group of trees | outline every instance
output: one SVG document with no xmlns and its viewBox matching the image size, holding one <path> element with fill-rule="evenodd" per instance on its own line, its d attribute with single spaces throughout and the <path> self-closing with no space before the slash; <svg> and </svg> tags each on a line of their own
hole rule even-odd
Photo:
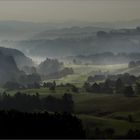
<svg viewBox="0 0 140 140">
<path fill-rule="evenodd" d="M 63 63 L 58 61 L 57 59 L 52 59 L 46 58 L 46 60 L 40 63 L 37 69 L 38 73 L 41 75 L 48 75 L 52 73 L 54 73 L 62 69 L 63 67 Z"/>
<path fill-rule="evenodd" d="M 48 79 L 55 79 L 63 77 L 70 74 L 73 74 L 74 72 L 72 68 L 64 68 L 63 63 L 58 61 L 57 59 L 51 59 L 47 58 L 44 62 L 40 63 L 38 67 L 36 68 L 32 66 L 26 66 L 22 67 L 21 71 L 17 68 L 16 64 L 14 61 L 14 59 L 8 58 L 8 60 L 6 56 L 6 58 L 2 55 L 2 59 L 4 57 L 4 60 L 1 59 L 2 62 L 1 62 L 6 68 L 6 70 L 4 70 L 2 69 L 0 70 L 1 74 L 1 78 L 3 81 L 3 87 L 9 90 L 15 89 L 32 88 L 40 88 L 41 86 L 40 84 L 43 79 L 45 80 Z M 9 76 L 9 74 L 12 75 L 7 77 L 13 77 L 11 78 L 5 79 L 5 76 L 6 78 L 8 73 Z M 12 69 L 11 70 L 10 66 L 13 68 L 14 67 L 15 67 L 14 72 L 13 74 L 12 71 Z M 8 68 L 7 65 L 3 61 L 8 61 Z M 10 72 L 5 73 L 5 72 L 7 70 Z M 14 66 L 11 66 L 13 64 Z M 0 56 L 1 58 L 1 53 Z M 15 74 L 16 72 L 16 77 Z"/>
<path fill-rule="evenodd" d="M 39 74 L 35 73 L 31 73 L 33 74 L 24 75 L 20 76 L 18 82 L 22 84 L 23 85 L 31 84 L 36 83 L 40 83 L 41 82 L 41 78 Z"/>
<path fill-rule="evenodd" d="M 136 64 L 139 64 L 140 57 L 140 53 L 139 52 L 133 53 L 127 53 L 123 52 L 119 53 L 106 52 L 106 50 L 102 53 L 97 53 L 93 54 L 95 53 L 88 55 L 87 53 L 86 55 L 84 54 L 77 55 L 72 57 L 68 57 L 68 60 L 71 60 L 73 63 L 78 65 L 79 63 L 79 65 L 84 64 L 92 64 L 96 65 L 97 63 L 97 65 L 112 64 L 121 64 L 128 63 L 132 61 L 132 62 L 136 62 Z M 133 63 L 132 64 L 133 66 Z"/>
<path fill-rule="evenodd" d="M 83 87 L 84 87 L 84 88 L 87 92 L 96 93 L 107 93 L 112 94 L 113 93 L 113 89 L 109 83 L 109 81 L 105 81 L 107 82 L 96 84 L 98 83 L 91 84 L 86 82 Z"/>
<path fill-rule="evenodd" d="M 74 73 L 74 72 L 72 68 L 66 68 L 68 67 L 64 68 L 63 69 L 53 73 L 46 75 L 43 77 L 41 78 L 44 79 L 58 79 L 66 76 Z"/>
<path fill-rule="evenodd" d="M 31 88 L 40 88 L 40 84 L 41 80 L 40 76 L 36 73 L 32 73 L 34 74 L 24 75 L 22 75 L 18 78 L 19 79 L 14 81 L 10 80 L 12 81 L 7 81 L 3 86 L 5 89 L 10 90 L 18 89 Z"/>
<path fill-rule="evenodd" d="M 64 94 L 62 98 L 63 99 L 59 99 L 54 97 L 50 95 L 47 97 L 43 99 L 42 98 L 42 103 L 43 107 L 44 107 L 49 111 L 58 112 L 62 111 L 60 112 L 68 112 L 72 113 L 74 110 L 74 103 L 72 99 L 72 95 L 70 94 Z"/>
<path fill-rule="evenodd" d="M 139 139 L 140 137 L 140 130 L 136 129 L 137 130 L 129 129 L 125 137 L 124 135 L 125 140 L 126 139 Z"/>
<path fill-rule="evenodd" d="M 17 82 L 11 81 L 6 82 L 3 87 L 3 88 L 7 90 L 7 91 L 12 90 L 28 89 L 36 89 L 43 88 L 47 88 L 51 91 L 56 91 L 57 88 L 62 88 L 66 89 L 67 92 L 78 93 L 79 93 L 79 88 L 77 87 L 73 84 L 68 83 L 64 84 L 63 83 L 59 84 L 56 84 L 55 80 L 52 82 L 43 82 L 42 85 L 39 81 L 39 78 L 37 83 L 37 81 L 33 81 L 35 82 L 28 84 L 30 83 L 24 84 L 24 85 Z"/>
<path fill-rule="evenodd" d="M 10 80 L 6 82 L 3 84 L 3 88 L 7 89 L 8 90 L 20 89 L 29 88 L 40 88 L 41 79 L 40 75 L 36 73 L 31 73 L 33 74 L 29 74 L 27 75 L 23 74 L 19 75 L 17 79 L 13 80 Z"/>
<path fill-rule="evenodd" d="M 43 98 L 40 98 L 39 94 L 37 92 L 35 95 L 31 95 L 23 93 L 17 92 L 14 96 L 10 96 L 10 95 L 4 92 L 1 96 L 0 99 L 0 109 L 6 109 L 4 110 L 11 109 L 15 109 L 21 111 L 41 111 L 45 110 L 53 112 L 68 112 L 70 113 L 74 111 L 74 103 L 71 94 L 66 93 L 61 97 L 63 98 L 57 98 L 50 95 Z"/>
<path fill-rule="evenodd" d="M 99 127 L 95 127 L 94 131 L 93 129 L 93 134 L 92 138 L 97 139 L 107 139 L 110 138 L 108 139 L 114 138 L 115 130 L 112 128 L 106 128 L 103 130 L 102 131 Z"/>
<path fill-rule="evenodd" d="M 83 87 L 84 87 L 84 88 L 87 92 L 98 93 L 117 93 L 124 94 L 126 96 L 134 96 L 134 94 L 140 94 L 140 83 L 138 81 L 139 77 L 137 77 L 129 75 L 124 75 L 122 76 L 116 80 L 114 80 L 106 79 L 105 82 L 96 83 L 96 82 L 92 84 L 88 82 L 85 83 Z"/>
<path fill-rule="evenodd" d="M 140 66 L 140 61 L 130 61 L 128 65 L 128 68 L 133 68 L 139 66 Z"/>
<path fill-rule="evenodd" d="M 34 89 L 32 88 L 36 89 L 39 89 L 40 88 L 40 84 L 36 82 L 30 84 L 26 84 L 26 86 L 24 83 L 24 85 L 17 82 L 11 81 L 9 81 L 5 83 L 3 87 L 5 89 L 8 91 L 8 90 L 12 90 L 23 89 Z"/>
<path fill-rule="evenodd" d="M 99 127 L 95 127 L 93 130 L 93 135 L 91 137 L 95 139 L 139 139 L 140 137 L 140 130 L 136 129 L 127 129 L 129 130 L 125 133 L 127 134 L 121 135 L 117 135 L 119 136 L 115 135 L 115 129 L 111 128 L 111 127 L 103 129 L 102 129 Z"/>
<path fill-rule="evenodd" d="M 101 81 L 108 80 L 106 79 L 113 81 L 117 81 L 118 79 L 122 80 L 123 83 L 127 85 L 137 84 L 135 83 L 139 81 L 140 81 L 140 76 L 137 76 L 137 77 L 133 75 L 131 75 L 128 73 L 124 73 L 124 74 L 110 75 L 100 74 L 92 76 L 90 76 L 87 78 L 87 82 L 92 83 L 92 82 Z"/>
<path fill-rule="evenodd" d="M 24 66 L 20 69 L 23 71 L 27 74 L 30 74 L 37 73 L 37 71 L 35 67 L 31 66 Z"/>
<path fill-rule="evenodd" d="M 59 85 L 56 86 L 59 87 L 66 88 L 69 93 L 70 91 L 74 93 L 79 93 L 79 88 L 74 85 L 75 84 L 68 83 L 64 84 L 62 83 Z"/>
<path fill-rule="evenodd" d="M 0 129 L 1 135 L 0 133 L 0 138 L 8 139 L 9 138 L 18 138 L 16 139 L 23 138 L 30 138 L 34 139 L 41 138 L 54 138 L 52 139 L 64 138 L 68 139 L 69 138 L 84 138 L 86 137 L 85 132 L 82 125 L 81 120 L 79 119 L 75 116 L 68 113 L 50 113 L 46 112 L 40 113 L 26 113 L 20 112 L 13 110 L 9 110 L 11 111 L 0 111 L 0 115 L 1 125 Z"/>
<path fill-rule="evenodd" d="M 51 90 L 55 90 L 56 88 L 56 82 L 54 81 L 52 82 L 44 82 L 43 85 L 44 88 L 49 88 Z"/>
<path fill-rule="evenodd" d="M 78 88 L 74 85 L 69 83 L 63 84 L 63 83 L 56 85 L 56 82 L 54 81 L 52 82 L 44 82 L 43 85 L 44 88 L 49 88 L 51 90 L 55 91 L 56 88 L 62 88 L 67 89 L 68 92 L 70 92 L 70 91 L 75 93 L 79 93 L 79 88 Z"/>
<path fill-rule="evenodd" d="M 72 68 L 68 68 L 63 66 L 65 65 L 61 62 L 60 62 L 56 59 L 52 59 L 46 58 L 46 60 L 40 63 L 37 69 L 37 72 L 41 75 L 42 79 L 46 80 L 47 79 L 56 79 L 66 76 L 70 74 L 73 74 L 74 72 Z"/>
</svg>

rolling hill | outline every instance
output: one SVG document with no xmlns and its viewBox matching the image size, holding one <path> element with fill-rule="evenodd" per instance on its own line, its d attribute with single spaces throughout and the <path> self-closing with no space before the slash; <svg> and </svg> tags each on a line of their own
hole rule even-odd
<svg viewBox="0 0 140 140">
<path fill-rule="evenodd" d="M 14 59 L 18 67 L 20 68 L 24 66 L 32 66 L 33 65 L 33 61 L 28 57 L 24 55 L 25 54 L 20 51 L 16 49 L 7 48 L 3 47 L 0 47 L 0 52 L 5 55 L 8 56 L 12 56 Z"/>
</svg>

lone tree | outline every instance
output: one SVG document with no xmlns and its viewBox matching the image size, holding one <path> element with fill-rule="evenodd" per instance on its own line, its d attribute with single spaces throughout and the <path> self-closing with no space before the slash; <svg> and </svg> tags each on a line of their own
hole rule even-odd
<svg viewBox="0 0 140 140">
<path fill-rule="evenodd" d="M 133 97 L 134 95 L 134 91 L 132 87 L 130 86 L 126 86 L 128 87 L 125 87 L 124 91 L 124 95 L 127 97 Z"/>
<path fill-rule="evenodd" d="M 116 93 L 123 93 L 124 88 L 124 84 L 120 78 L 116 81 L 115 85 Z"/>
</svg>

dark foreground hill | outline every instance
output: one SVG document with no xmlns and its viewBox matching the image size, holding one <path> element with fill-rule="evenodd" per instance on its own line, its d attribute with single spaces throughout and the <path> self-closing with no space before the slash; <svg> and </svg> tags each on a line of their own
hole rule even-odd
<svg viewBox="0 0 140 140">
<path fill-rule="evenodd" d="M 85 133 L 82 127 L 81 121 L 76 117 L 66 113 L 61 114 L 57 113 L 52 113 L 50 114 L 46 112 L 42 113 L 23 113 L 15 111 L 0 111 L 0 119 L 1 125 L 0 129 L 1 135 L 0 133 L 0 138 L 58 138 L 85 138 Z"/>
</svg>

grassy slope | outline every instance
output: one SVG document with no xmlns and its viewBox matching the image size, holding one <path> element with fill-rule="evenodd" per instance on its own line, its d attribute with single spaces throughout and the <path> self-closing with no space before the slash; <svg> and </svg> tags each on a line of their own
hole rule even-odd
<svg viewBox="0 0 140 140">
<path fill-rule="evenodd" d="M 121 69 L 125 69 L 127 68 L 127 64 L 110 65 L 79 65 L 69 64 L 65 64 L 65 67 L 72 67 L 74 71 L 74 74 L 70 75 L 67 76 L 59 79 L 46 80 L 46 82 L 55 80 L 58 84 L 63 83 L 70 83 L 74 84 L 79 87 L 81 87 L 85 81 L 86 81 L 88 76 L 94 75 L 95 73 L 99 71 L 105 72 L 109 71 L 108 72 L 112 73 L 116 72 L 116 71 Z"/>
<path fill-rule="evenodd" d="M 98 117 L 90 115 L 87 115 L 83 114 L 85 115 L 80 115 L 79 118 L 82 119 L 83 123 L 85 128 L 88 129 L 88 138 L 92 138 L 92 136 L 96 126 L 100 128 L 102 130 L 104 130 L 106 128 L 113 128 L 115 131 L 115 135 L 125 135 L 131 127 L 131 129 L 140 129 L 140 123 L 131 123 L 127 121 L 123 120 L 118 120 L 110 118 L 100 117 Z"/>
<path fill-rule="evenodd" d="M 137 67 L 131 68 L 130 68 L 122 70 L 120 73 L 128 73 L 132 75 L 139 76 L 140 74 L 140 66 Z"/>
<path fill-rule="evenodd" d="M 136 97 L 129 98 L 122 95 L 117 95 L 101 94 L 81 93 L 73 93 L 73 99 L 75 103 L 75 113 L 78 117 L 82 119 L 84 126 L 84 127 L 89 129 L 88 133 L 88 137 L 91 138 L 93 134 L 93 131 L 97 125 L 99 127 L 102 129 L 111 127 L 115 129 L 115 134 L 117 135 L 121 135 L 125 134 L 128 130 L 130 128 L 135 128 L 140 129 L 140 96 Z M 51 91 L 46 88 L 43 88 L 39 89 L 30 89 L 22 91 L 31 94 L 33 94 L 37 92 L 39 93 L 43 96 L 49 95 L 50 94 L 56 97 L 60 97 L 65 93 L 66 89 L 59 88 L 54 92 Z M 127 118 L 130 113 L 136 122 L 132 123 L 131 123 L 126 120 Z M 116 117 L 122 117 L 125 119 L 120 120 L 116 119 Z M 16 92 L 17 91 L 13 91 L 9 93 L 12 94 Z"/>
<path fill-rule="evenodd" d="M 81 118 L 86 129 L 88 128 L 89 129 L 88 133 L 88 137 L 91 138 L 92 138 L 93 132 L 96 126 L 100 127 L 102 130 L 106 128 L 110 128 L 110 127 L 115 129 L 115 135 L 125 135 L 131 127 L 131 129 L 139 129 L 140 131 L 140 97 L 131 98 L 123 97 L 120 95 L 112 95 L 114 96 L 106 95 L 79 95 L 80 97 L 78 100 L 78 96 L 77 94 L 74 98 L 76 105 L 75 109 L 77 114 L 79 114 L 78 116 Z M 131 123 L 127 121 L 128 118 L 129 117 L 127 116 L 131 114 L 135 122 Z M 123 118 L 120 120 L 115 118 L 120 117 Z"/>
<path fill-rule="evenodd" d="M 112 127 L 115 129 L 116 135 L 120 135 L 125 134 L 128 130 L 130 128 L 136 128 L 140 129 L 140 97 L 127 98 L 121 95 L 117 95 L 97 94 L 91 94 L 83 93 L 83 91 L 82 90 L 80 94 L 73 94 L 73 98 L 75 103 L 75 112 L 82 120 L 85 127 L 85 128 L 89 128 L 88 134 L 89 138 L 92 137 L 95 126 L 101 127 L 103 129 L 108 127 Z M 87 65 L 89 66 L 83 65 L 67 65 L 67 67 L 73 67 L 75 73 L 74 75 L 70 75 L 60 79 L 59 80 L 53 79 L 50 81 L 56 80 L 57 83 L 68 83 L 66 82 L 72 83 L 78 86 L 79 87 L 81 87 L 86 80 L 88 75 L 93 75 L 98 71 L 101 69 L 104 71 L 116 72 L 120 70 L 122 72 L 121 68 L 122 69 L 124 69 L 124 72 L 129 72 L 126 69 L 127 65 L 121 65 L 99 66 Z M 31 94 L 38 92 L 40 95 L 45 96 L 50 94 L 57 97 L 61 97 L 67 90 L 66 88 L 57 88 L 55 92 L 50 90 L 46 88 L 43 88 L 39 89 L 29 89 L 21 91 L 24 92 Z M 122 117 L 127 119 L 129 114 L 131 114 L 135 121 L 134 123 L 131 123 L 124 119 L 125 120 L 119 120 L 115 118 L 118 117 Z M 10 94 L 13 94 L 17 91 L 10 91 Z"/>
<path fill-rule="evenodd" d="M 76 98 L 82 98 L 80 99 L 75 99 L 76 97 L 75 98 L 74 96 L 75 102 L 77 105 L 76 112 L 78 113 L 82 112 L 87 113 L 91 113 L 96 111 L 107 112 L 112 112 L 129 111 L 136 111 L 140 109 L 140 97 L 133 97 L 131 98 L 125 97 L 122 95 L 103 95 L 105 94 L 99 95 L 94 94 L 92 95 L 88 95 L 84 94 L 82 95 L 78 95 L 81 96 Z"/>
</svg>

